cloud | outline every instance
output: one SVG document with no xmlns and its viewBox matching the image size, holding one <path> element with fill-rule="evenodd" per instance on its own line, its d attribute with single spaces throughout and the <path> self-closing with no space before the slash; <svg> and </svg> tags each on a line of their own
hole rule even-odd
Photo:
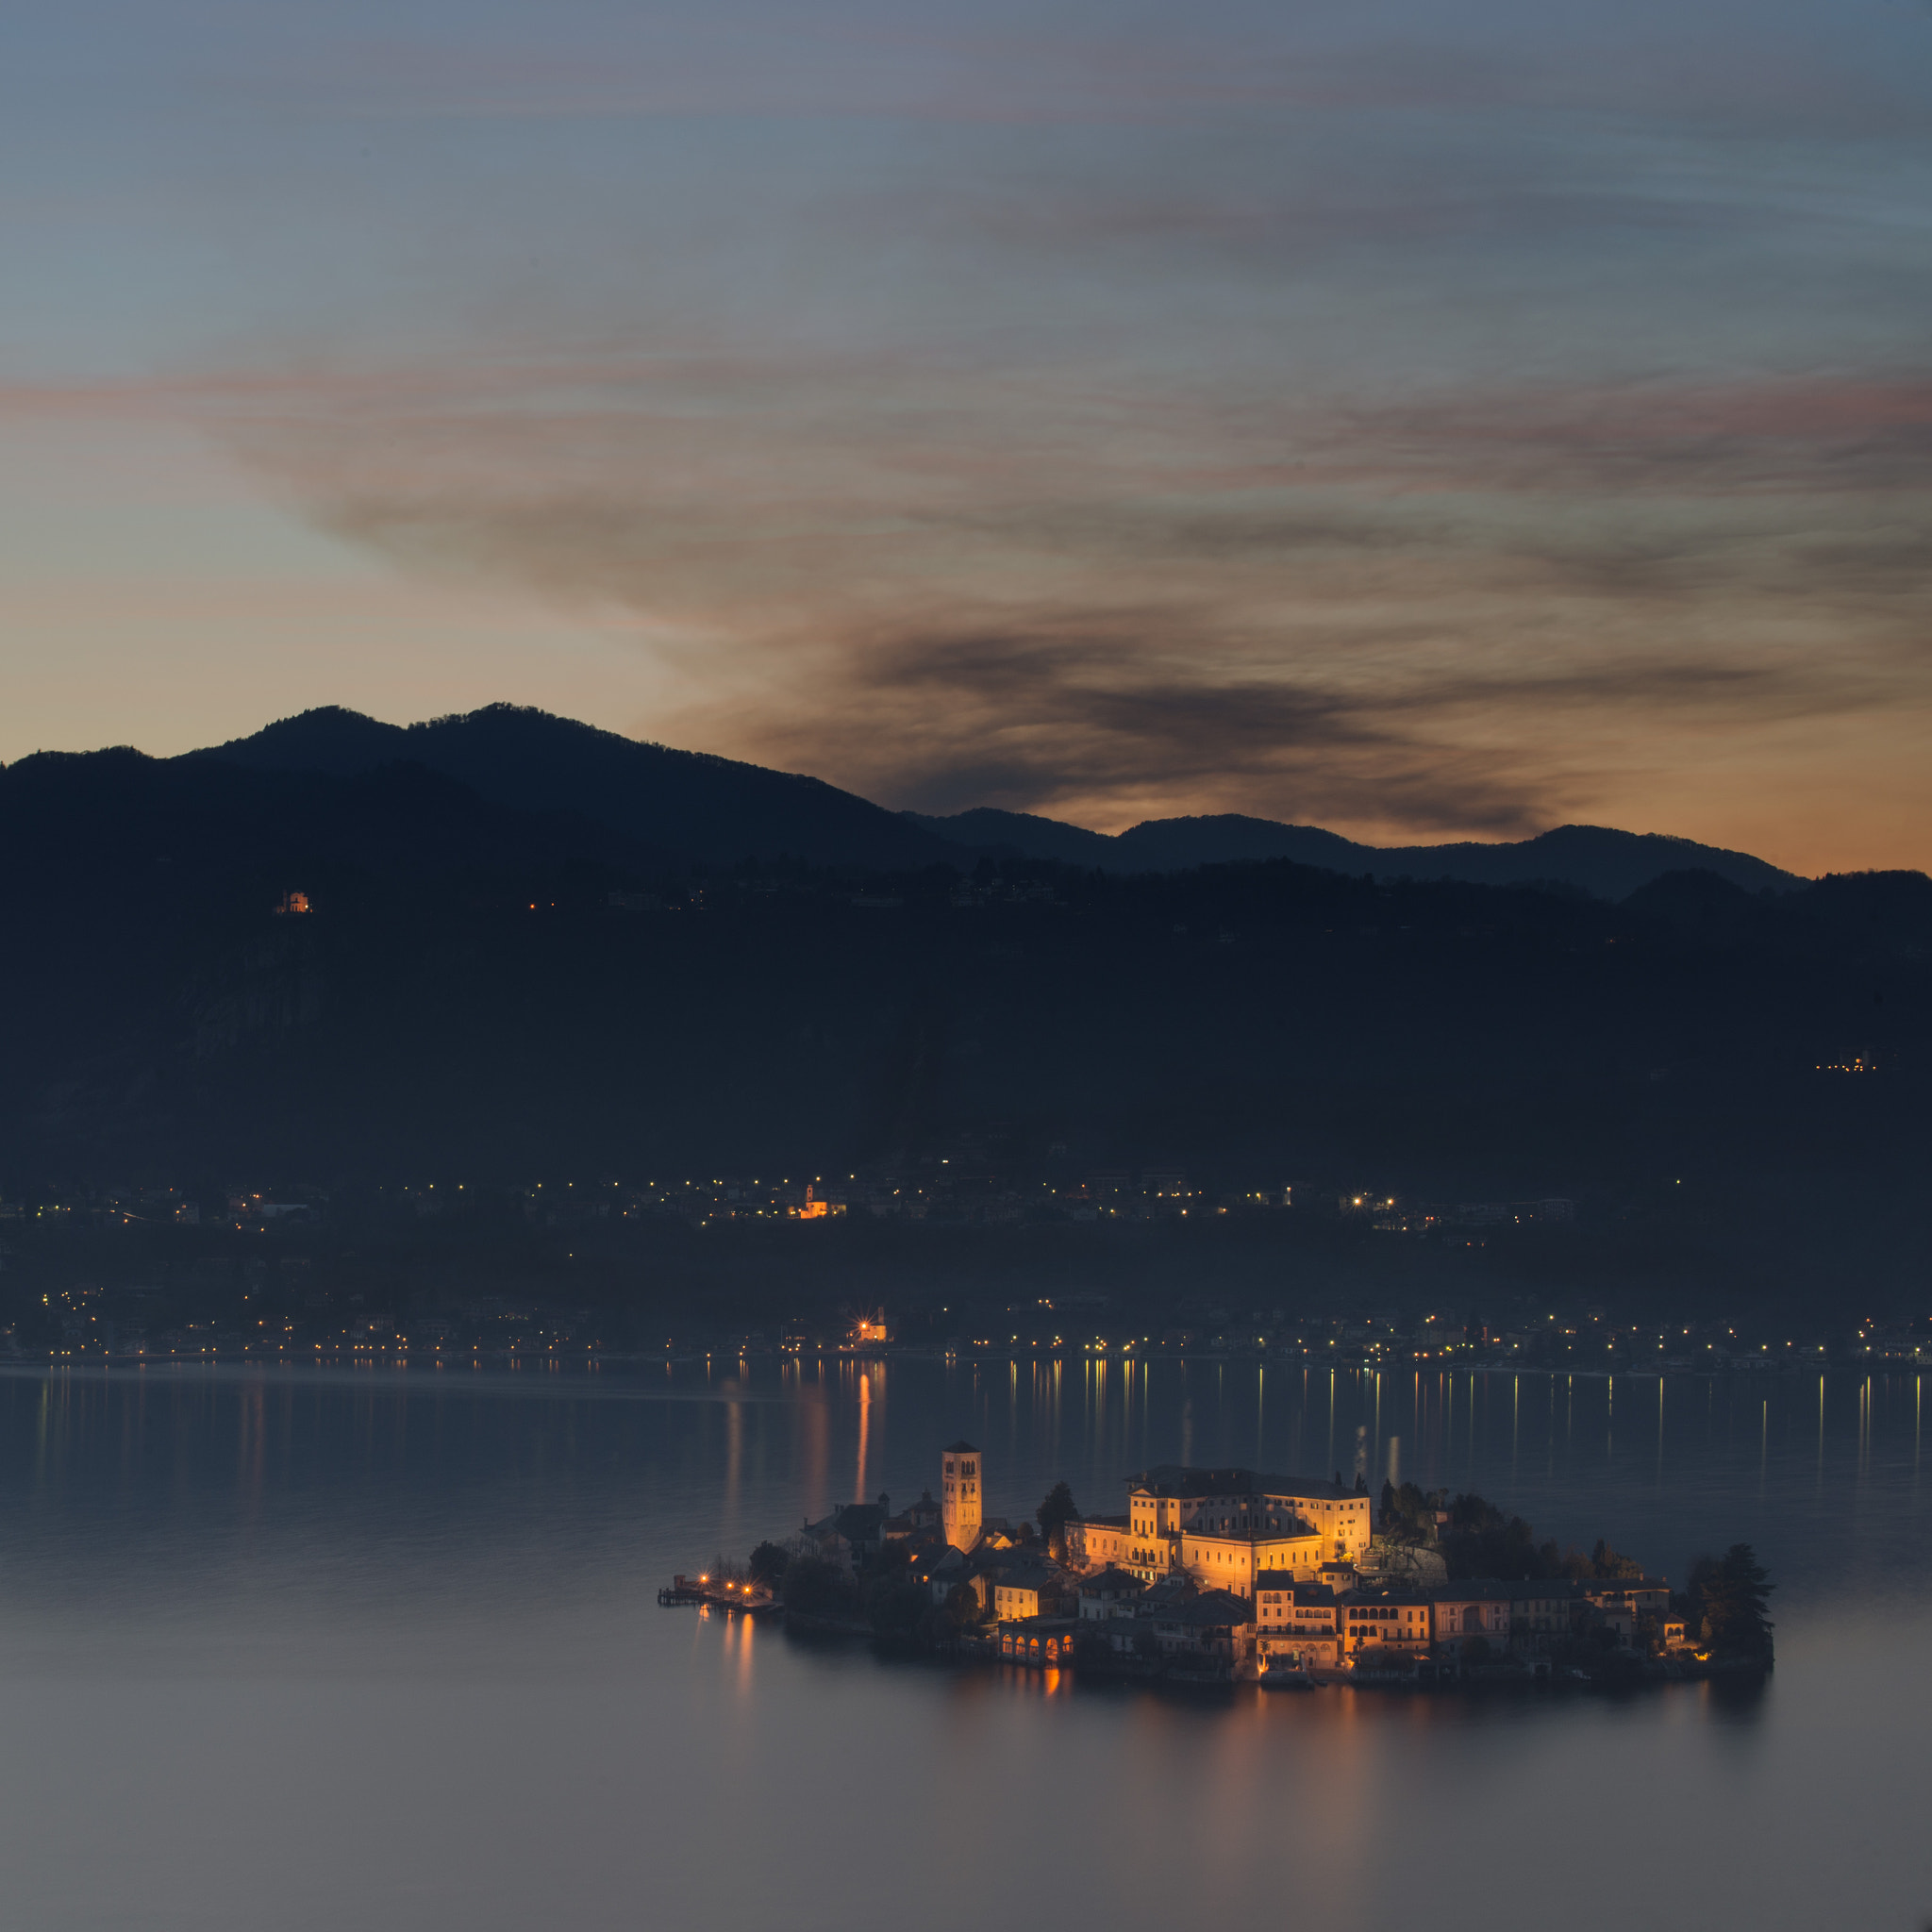
<svg viewBox="0 0 1932 1932">
<path fill-rule="evenodd" d="M 0 416 L 85 417 L 102 447 L 117 415 L 190 420 L 308 526 L 284 553 L 317 560 L 314 529 L 422 584 L 530 595 L 651 667 L 616 666 L 598 722 L 822 772 L 893 803 L 1041 806 L 1099 824 L 1208 806 L 1324 820 L 1373 836 L 1515 829 L 1582 813 L 1639 820 L 1682 774 L 1785 802 L 1806 758 L 1901 821 L 1862 733 L 1909 775 L 1927 691 L 1932 371 L 1925 359 L 1924 21 L 1907 10 L 1644 0 L 1592 10 L 1519 0 L 1125 10 L 1092 0 L 987 0 L 970 12 L 871 0 L 619 7 L 603 0 L 456 15 L 403 7 L 242 10 L 214 40 L 164 5 L 105 38 L 73 10 L 47 10 L 19 143 L 57 129 L 71 165 L 25 167 L 7 207 L 25 252 L 28 367 L 73 371 L 206 357 L 204 375 L 0 391 Z M 243 573 L 275 574 L 259 504 L 228 502 L 195 526 Z M 120 536 L 104 513 L 96 575 L 148 570 L 185 522 Z M 523 699 L 561 702 L 555 653 L 532 649 Z"/>
<path fill-rule="evenodd" d="M 1204 680 L 1173 664 L 1173 631 L 1139 641 L 1119 626 L 1087 635 L 908 635 L 862 653 L 853 671 L 867 702 L 848 712 L 761 720 L 759 744 L 785 761 L 833 760 L 870 790 L 919 809 L 944 812 L 985 803 L 1031 809 L 1109 797 L 1155 810 L 1185 798 L 1194 809 L 1253 808 L 1261 798 L 1279 816 L 1336 815 L 1510 833 L 1538 822 L 1535 793 L 1454 744 L 1429 744 L 1417 734 L 1414 698 L 1377 705 L 1318 684 L 1277 677 Z"/>
<path fill-rule="evenodd" d="M 1932 376 L 1598 386 L 1524 385 L 1483 394 L 1303 402 L 938 363 L 708 352 L 469 365 L 200 386 L 188 404 L 311 520 L 412 570 L 537 591 L 675 670 L 683 697 L 635 726 L 652 736 L 815 772 L 897 806 L 1042 808 L 1104 824 L 1177 810 L 1244 810 L 1391 835 L 1515 835 L 1561 818 L 1608 810 L 1651 769 L 1806 720 L 1899 713 L 1932 698 L 1924 618 L 1932 576 Z"/>
</svg>

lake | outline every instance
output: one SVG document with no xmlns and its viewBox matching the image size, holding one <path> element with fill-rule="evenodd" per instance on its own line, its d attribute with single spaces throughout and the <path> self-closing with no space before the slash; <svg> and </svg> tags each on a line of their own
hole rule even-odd
<svg viewBox="0 0 1932 1932">
<path fill-rule="evenodd" d="M 1167 1927 L 1214 1921 L 1398 1928 L 1924 1927 L 1931 1917 L 1932 1575 L 1917 1375 L 1628 1378 L 1330 1374 L 1240 1362 L 1099 1363 L 1077 1358 L 1013 1364 L 690 1362 L 668 1367 L 0 1370 L 0 1840 L 8 1926 L 210 1932 L 497 1932 L 495 1928 L 984 1926 L 1011 1920 Z M 1691 1684 L 1634 1692 L 1186 1694 L 977 1666 L 906 1663 L 655 1601 L 658 1585 L 853 1498 L 936 1490 L 939 1448 L 963 1434 L 985 1451 L 989 1511 L 1028 1516 L 1058 1475 L 1091 1511 L 1118 1510 L 1132 1471 L 1178 1459 L 1477 1490 L 1567 1543 L 1607 1539 L 1678 1582 L 1696 1553 L 1749 1540 L 1777 1579 L 1778 1669 L 1761 1690 Z"/>
</svg>

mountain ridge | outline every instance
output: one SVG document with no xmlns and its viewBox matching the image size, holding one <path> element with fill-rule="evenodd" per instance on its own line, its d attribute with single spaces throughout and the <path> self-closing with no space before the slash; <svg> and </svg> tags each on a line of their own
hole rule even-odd
<svg viewBox="0 0 1932 1932">
<path fill-rule="evenodd" d="M 1145 821 L 1113 836 L 1032 815 L 981 808 L 947 817 L 906 814 L 926 829 L 1031 857 L 1088 864 L 1121 873 L 1178 871 L 1197 865 L 1284 859 L 1338 872 L 1483 884 L 1556 883 L 1617 901 L 1669 873 L 1702 869 L 1747 891 L 1790 891 L 1811 883 L 1755 857 L 1670 835 L 1632 833 L 1610 827 L 1565 824 L 1523 841 L 1380 847 L 1360 843 L 1321 827 L 1292 824 L 1237 814 L 1201 815 Z"/>
<path fill-rule="evenodd" d="M 1322 828 L 1229 813 L 1147 820 L 1113 835 L 1036 815 L 981 807 L 944 816 L 892 810 L 815 777 L 634 739 L 531 708 L 502 703 L 399 726 L 333 705 L 275 721 L 251 735 L 182 754 L 171 763 L 240 765 L 259 771 L 353 778 L 408 764 L 469 788 L 489 805 L 586 820 L 652 850 L 712 864 L 792 858 L 809 863 L 906 871 L 938 863 L 966 869 L 983 858 L 1024 857 L 1130 874 L 1282 858 L 1340 873 L 1501 885 L 1549 884 L 1617 902 L 1674 871 L 1703 870 L 1748 891 L 1790 892 L 1810 882 L 1755 857 L 1668 835 L 1587 825 L 1560 825 L 1524 841 L 1376 847 Z"/>
<path fill-rule="evenodd" d="M 412 763 L 469 787 L 490 803 L 537 812 L 565 811 L 594 820 L 640 842 L 716 863 L 790 856 L 818 863 L 851 863 L 884 869 L 945 861 L 958 856 L 953 843 L 871 802 L 818 779 L 628 738 L 532 708 L 497 704 L 400 727 L 337 707 L 320 708 L 272 723 L 254 735 L 181 755 L 185 758 L 353 778 L 393 763 Z"/>
</svg>

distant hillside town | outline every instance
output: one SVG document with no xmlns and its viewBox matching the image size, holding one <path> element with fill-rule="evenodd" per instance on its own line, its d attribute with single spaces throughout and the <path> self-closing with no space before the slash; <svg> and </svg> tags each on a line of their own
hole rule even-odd
<svg viewBox="0 0 1932 1932">
<path fill-rule="evenodd" d="M 1623 1269 L 1621 1208 L 1550 1197 L 1430 1204 L 1381 1190 L 1298 1184 L 1220 1190 L 1175 1163 L 1108 1167 L 1058 1158 L 1038 1170 L 958 1139 L 944 1153 L 835 1173 L 348 1185 L 229 1180 L 42 1185 L 0 1191 L 0 1351 L 68 1361 L 384 1357 L 515 1361 L 531 1356 L 804 1363 L 856 1357 L 963 1359 L 1045 1356 L 1139 1362 L 1184 1357 L 1309 1366 L 1534 1370 L 1622 1374 L 1748 1374 L 1920 1366 L 1932 1359 L 1932 1324 L 1913 1310 L 1881 1318 L 1854 1304 L 1829 1322 L 1780 1311 L 1731 1312 Z"/>
</svg>

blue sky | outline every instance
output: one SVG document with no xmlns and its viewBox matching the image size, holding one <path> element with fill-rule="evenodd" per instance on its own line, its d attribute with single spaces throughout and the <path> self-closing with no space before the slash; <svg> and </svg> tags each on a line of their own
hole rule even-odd
<svg viewBox="0 0 1932 1932">
<path fill-rule="evenodd" d="M 1927 508 L 1932 478 L 1932 9 L 1922 4 L 1053 7 L 192 6 L 161 0 L 44 8 L 14 35 L 0 84 L 0 624 L 9 673 L 0 756 L 125 741 L 173 751 L 331 701 L 401 720 L 509 697 L 644 736 L 812 771 L 897 806 L 1008 805 L 1110 827 L 1174 810 L 1252 810 L 1380 838 L 1506 837 L 1580 818 L 1740 844 L 1805 870 L 1932 861 Z"/>
</svg>

